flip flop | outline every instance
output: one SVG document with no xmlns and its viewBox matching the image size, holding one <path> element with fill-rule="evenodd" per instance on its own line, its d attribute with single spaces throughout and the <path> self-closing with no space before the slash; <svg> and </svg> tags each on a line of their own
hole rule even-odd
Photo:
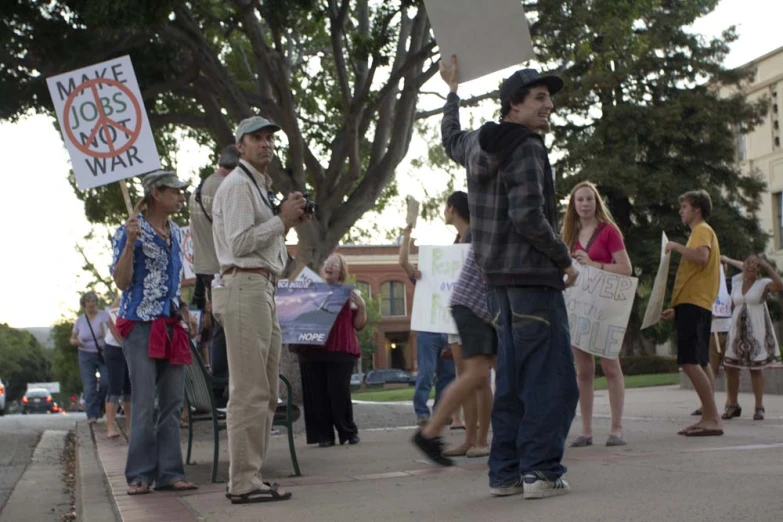
<svg viewBox="0 0 783 522">
<path fill-rule="evenodd" d="M 267 502 L 289 500 L 292 496 L 292 492 L 286 492 L 282 494 L 278 491 L 278 483 L 273 483 L 268 490 L 256 489 L 247 493 L 239 495 L 233 495 L 226 492 L 226 497 L 230 500 L 232 504 L 241 504 Z"/>
<path fill-rule="evenodd" d="M 677 432 L 678 435 L 684 435 L 688 432 L 698 427 L 699 426 L 693 425 L 692 425 L 685 428 L 684 428 Z"/>
<path fill-rule="evenodd" d="M 466 427 L 463 425 L 452 425 L 451 427 L 450 425 L 450 430 L 466 430 Z"/>
<path fill-rule="evenodd" d="M 720 436 L 724 435 L 724 431 L 721 429 L 709 429 L 701 427 L 694 427 L 694 428 L 682 434 L 687 437 L 697 437 L 716 436 Z"/>
<path fill-rule="evenodd" d="M 130 485 L 130 489 L 127 490 L 127 495 L 133 496 L 147 494 L 151 493 L 148 483 L 140 482 Z"/>
<path fill-rule="evenodd" d="M 116 434 L 108 434 L 107 437 L 109 439 L 115 439 L 121 436 L 120 435 L 119 433 L 114 433 Z"/>
<path fill-rule="evenodd" d="M 155 487 L 155 491 L 183 491 L 194 490 L 198 489 L 198 486 L 192 483 L 183 480 L 179 480 L 165 485 Z"/>
</svg>

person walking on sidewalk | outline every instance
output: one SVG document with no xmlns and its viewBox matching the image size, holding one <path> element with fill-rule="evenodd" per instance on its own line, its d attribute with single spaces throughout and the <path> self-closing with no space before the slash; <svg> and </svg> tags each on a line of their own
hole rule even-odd
<svg viewBox="0 0 783 522">
<path fill-rule="evenodd" d="M 620 231 L 603 201 L 595 185 L 586 181 L 577 184 L 571 191 L 562 229 L 562 238 L 571 251 L 574 258 L 583 266 L 590 266 L 606 272 L 628 276 L 632 274 L 632 266 Z M 593 440 L 592 425 L 593 404 L 594 400 L 595 355 L 574 345 L 573 350 L 577 368 L 577 381 L 579 386 L 582 433 L 571 443 L 571 447 L 583 447 L 592 445 Z M 601 357 L 601 364 L 604 375 L 607 379 L 611 414 L 611 426 L 606 446 L 618 446 L 626 444 L 622 426 L 622 417 L 624 402 L 624 378 L 619 358 L 612 358 Z"/>
<path fill-rule="evenodd" d="M 677 334 L 677 362 L 691 381 L 701 402 L 701 417 L 698 422 L 679 431 L 678 434 L 690 437 L 723 435 L 723 426 L 714 398 L 714 377 L 709 362 L 709 348 L 712 318 L 712 308 L 719 291 L 721 253 L 716 234 L 706 221 L 711 216 L 712 204 L 709 194 L 702 189 L 685 193 L 679 198 L 680 206 L 679 214 L 683 223 L 692 231 L 686 245 L 671 241 L 665 247 L 666 253 L 675 252 L 682 256 L 675 280 L 672 298 L 672 307 L 661 313 L 661 320 L 674 320 Z"/>
<path fill-rule="evenodd" d="M 76 321 L 73 328 L 70 343 L 78 348 L 78 361 L 84 396 L 86 413 L 89 423 L 95 423 L 102 415 L 102 411 L 108 388 L 108 379 L 103 352 L 104 348 L 104 328 L 109 320 L 109 313 L 103 310 L 98 310 L 98 298 L 94 292 L 88 291 L 80 299 L 80 305 L 84 312 Z M 96 371 L 101 376 L 96 379 Z"/>
<path fill-rule="evenodd" d="M 486 296 L 480 274 L 470 246 L 462 270 L 454 287 L 450 303 L 451 311 L 459 333 L 459 342 L 452 345 L 458 376 L 445 390 L 438 408 L 429 422 L 414 435 L 413 442 L 422 452 L 435 462 L 442 465 L 452 465 L 453 461 L 449 457 L 457 456 L 480 457 L 490 454 L 487 440 L 493 399 L 489 378 L 497 353 L 497 337 L 487 306 Z M 463 243 L 471 244 L 470 217 L 466 192 L 455 192 L 449 199 L 446 210 L 447 222 L 456 223 Z M 466 430 L 466 436 L 463 444 L 451 450 L 444 451 L 440 435 L 453 411 L 458 411 L 461 406 L 464 410 Z"/>
<path fill-rule="evenodd" d="M 430 417 L 430 409 L 427 403 L 435 379 L 435 393 L 433 409 L 438 406 L 443 392 L 448 385 L 455 379 L 455 365 L 453 359 L 445 359 L 442 355 L 447 346 L 447 335 L 442 333 L 419 331 L 416 335 L 416 346 L 417 372 L 413 403 L 417 423 L 420 427 L 427 423 Z M 413 284 L 421 278 L 421 272 L 409 262 L 409 254 L 411 239 L 412 225 L 408 225 L 403 231 L 399 252 L 399 263 Z"/>
<path fill-rule="evenodd" d="M 769 294 L 783 291 L 783 281 L 777 271 L 762 256 L 750 255 L 742 262 L 725 257 L 721 260 L 743 271 L 733 278 L 731 295 L 733 310 L 725 353 L 724 364 L 726 375 L 726 408 L 722 418 L 727 420 L 741 415 L 742 409 L 738 402 L 738 395 L 741 369 L 747 368 L 750 373 L 755 401 L 754 420 L 763 420 L 765 412 L 763 401 L 764 382 L 763 369 L 780 360 L 779 348 L 775 332 L 766 303 Z M 770 277 L 759 277 L 761 268 L 767 273 Z"/>
<path fill-rule="evenodd" d="M 181 211 L 185 198 L 182 190 L 188 185 L 171 172 L 158 171 L 143 177 L 144 196 L 132 216 L 116 231 L 112 243 L 113 251 L 112 276 L 122 294 L 118 316 L 115 326 L 121 342 L 131 381 L 131 428 L 125 473 L 130 495 L 147 494 L 154 482 L 156 490 L 189 490 L 198 487 L 185 479 L 180 440 L 180 417 L 184 396 L 185 365 L 192 363 L 191 351 L 180 313 L 181 282 L 184 271 L 180 228 L 168 217 Z M 158 402 L 157 417 L 155 404 L 156 394 Z"/>
<path fill-rule="evenodd" d="M 571 489 L 563 477 L 567 469 L 562 463 L 566 437 L 575 414 L 578 392 L 563 289 L 575 283 L 578 273 L 572 263 L 568 248 L 559 236 L 557 202 L 553 174 L 541 133 L 549 130 L 549 117 L 554 107 L 550 97 L 563 88 L 563 81 L 557 76 L 542 76 L 534 69 L 519 70 L 504 81 L 500 88 L 501 123 L 485 123 L 479 131 L 462 131 L 459 120 L 458 71 L 457 58 L 453 55 L 450 65 L 441 61 L 441 76 L 449 87 L 441 128 L 443 145 L 448 156 L 466 168 L 471 219 L 472 244 L 476 262 L 487 285 L 488 307 L 495 322 L 498 338 L 496 389 L 492 414 L 493 435 L 489 463 L 489 484 L 492 495 L 524 494 L 525 498 L 542 498 L 565 494 Z"/>
<path fill-rule="evenodd" d="M 254 116 L 241 121 L 235 131 L 235 140 L 241 158 L 236 169 L 228 175 L 218 189 L 213 201 L 213 235 L 223 283 L 212 287 L 213 314 L 223 327 L 226 337 L 229 373 L 229 397 L 227 409 L 227 429 L 230 465 L 227 498 L 236 504 L 290 499 L 292 493 L 279 490 L 278 485 L 264 482 L 260 476 L 268 445 L 278 401 L 279 366 L 282 339 L 274 299 L 277 280 L 285 268 L 288 258 L 285 242 L 286 233 L 309 218 L 304 214 L 305 200 L 300 192 L 290 193 L 277 210 L 270 200 L 271 178 L 267 171 L 275 156 L 275 133 L 281 129 L 278 125 L 260 116 Z"/>
</svg>

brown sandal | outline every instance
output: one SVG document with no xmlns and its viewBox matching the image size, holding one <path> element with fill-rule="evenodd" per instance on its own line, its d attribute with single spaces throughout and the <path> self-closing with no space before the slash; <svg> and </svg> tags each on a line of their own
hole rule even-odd
<svg viewBox="0 0 783 522">
<path fill-rule="evenodd" d="M 736 404 L 734 405 L 727 405 L 724 412 L 721 417 L 722 419 L 726 420 L 741 416 L 742 410 L 741 406 Z"/>
</svg>

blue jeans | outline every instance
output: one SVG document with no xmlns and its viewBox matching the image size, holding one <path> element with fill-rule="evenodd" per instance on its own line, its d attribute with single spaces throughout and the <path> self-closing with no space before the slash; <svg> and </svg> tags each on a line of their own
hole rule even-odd
<svg viewBox="0 0 783 522">
<path fill-rule="evenodd" d="M 566 467 L 561 464 L 567 435 L 574 418 L 579 397 L 564 297 L 561 291 L 539 287 L 503 287 L 487 286 L 487 298 L 491 316 L 495 317 L 499 343 L 497 362 L 496 389 L 491 419 L 493 434 L 489 464 L 489 476 L 490 488 L 517 482 L 524 474 L 536 471 L 553 480 L 566 473 Z"/>
<path fill-rule="evenodd" d="M 86 414 L 88 419 L 97 419 L 102 416 L 101 409 L 101 404 L 105 401 L 108 385 L 108 377 L 105 365 L 100 363 L 98 353 L 78 350 L 78 359 L 84 397 Z M 100 374 L 99 382 L 96 382 L 95 374 L 97 370 Z"/>
<path fill-rule="evenodd" d="M 151 323 L 138 322 L 123 341 L 123 350 L 128 367 L 133 392 L 131 398 L 131 431 L 125 473 L 128 485 L 140 483 L 162 486 L 184 479 L 184 469 L 180 441 L 180 416 L 184 398 L 184 365 L 172 365 L 165 359 L 152 359 L 147 356 Z M 159 414 L 155 419 L 155 403 L 156 389 L 159 403 Z"/>
<path fill-rule="evenodd" d="M 441 394 L 445 388 L 455 378 L 455 366 L 453 360 L 442 359 L 440 355 L 447 343 L 447 338 L 445 334 L 426 332 L 417 332 L 417 359 L 418 371 L 413 402 L 415 412 L 418 417 L 430 417 L 430 411 L 427 403 L 433 383 L 435 377 L 435 405 L 437 405 Z"/>
</svg>

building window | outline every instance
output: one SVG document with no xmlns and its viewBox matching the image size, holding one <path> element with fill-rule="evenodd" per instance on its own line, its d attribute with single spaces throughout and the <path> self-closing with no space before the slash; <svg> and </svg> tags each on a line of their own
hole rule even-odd
<svg viewBox="0 0 783 522">
<path fill-rule="evenodd" d="M 361 281 L 357 281 L 354 286 L 361 292 L 362 296 L 366 301 L 371 299 L 372 297 L 371 287 L 369 283 Z"/>
<path fill-rule="evenodd" d="M 774 239 L 777 250 L 783 250 L 783 193 L 778 192 L 773 194 L 773 230 Z"/>
<path fill-rule="evenodd" d="M 406 316 L 405 297 L 405 284 L 398 281 L 386 281 L 381 286 L 381 316 Z"/>
<path fill-rule="evenodd" d="M 737 160 L 741 162 L 747 160 L 746 135 L 744 132 L 742 125 L 738 125 L 735 127 L 736 143 L 736 150 Z"/>
</svg>

